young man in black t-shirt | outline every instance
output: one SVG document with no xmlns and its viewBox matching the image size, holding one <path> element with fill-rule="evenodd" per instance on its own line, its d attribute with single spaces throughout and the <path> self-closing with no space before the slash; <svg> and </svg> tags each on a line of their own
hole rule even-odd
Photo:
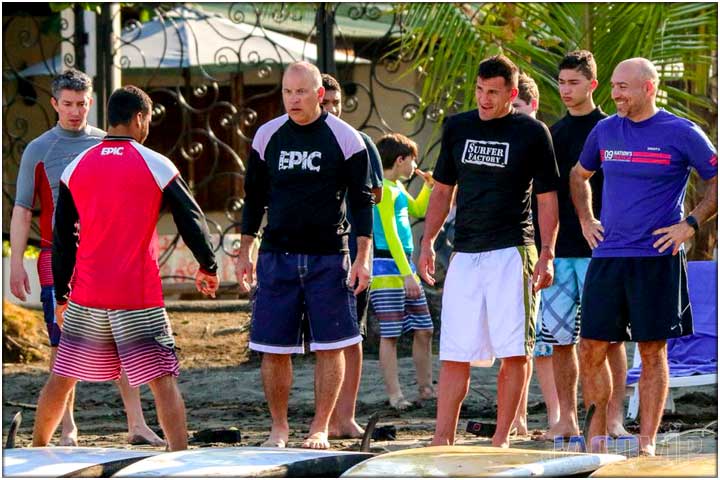
<svg viewBox="0 0 720 480">
<path fill-rule="evenodd" d="M 306 61 L 289 65 L 282 79 L 283 102 L 287 113 L 262 125 L 255 136 L 246 174 L 241 246 L 237 256 L 236 273 L 241 290 L 248 291 L 255 277 L 255 269 L 250 252 L 267 208 L 267 218 L 257 263 L 257 288 L 253 295 L 253 309 L 249 348 L 263 353 L 261 374 L 272 421 L 270 436 L 263 446 L 284 447 L 288 441 L 289 429 L 287 414 L 292 372 L 291 354 L 304 352 L 302 317 L 307 311 L 310 349 L 316 353 L 315 415 L 303 448 L 328 449 L 328 423 L 340 390 L 343 374 L 343 349 L 363 341 L 358 329 L 355 295 L 368 287 L 372 221 L 372 194 L 369 182 L 367 150 L 358 132 L 340 119 L 323 111 L 320 105 L 324 94 L 319 69 Z M 357 254 L 351 268 L 348 254 L 349 224 L 346 217 L 346 206 L 351 210 L 357 232 Z"/>
<path fill-rule="evenodd" d="M 433 244 L 449 210 L 453 193 L 457 187 L 457 210 L 454 252 L 444 285 L 440 342 L 440 371 L 437 419 L 433 445 L 453 445 L 461 404 L 468 391 L 471 364 L 490 366 L 497 356 L 502 362 L 498 376 L 497 425 L 491 444 L 500 447 L 509 447 L 509 431 L 520 401 L 529 358 L 534 347 L 537 292 L 553 283 L 552 261 L 558 220 L 556 191 L 559 178 L 549 131 L 542 123 L 513 109 L 512 102 L 518 93 L 518 69 L 508 58 L 499 55 L 480 62 L 476 86 L 477 109 L 449 117 L 444 126 L 440 153 L 433 176 L 437 182 L 430 201 L 417 270 L 426 282 L 433 284 L 434 260 Z M 529 202 L 533 191 L 537 194 L 540 227 L 543 248 L 538 259 Z"/>
<path fill-rule="evenodd" d="M 553 366 L 560 406 L 560 421 L 545 434 L 546 439 L 553 439 L 556 435 L 566 437 L 579 434 L 577 411 L 578 360 L 575 346 L 579 340 L 581 314 L 580 307 L 582 293 L 592 251 L 584 237 L 570 194 L 569 178 L 571 169 L 577 162 L 587 137 L 595 125 L 607 115 L 593 101 L 593 92 L 597 86 L 597 67 L 591 52 L 584 50 L 569 52 L 560 62 L 558 80 L 561 99 L 568 109 L 568 114 L 551 127 L 551 131 L 561 179 L 558 195 L 559 217 L 560 223 L 554 263 L 555 275 L 554 284 L 542 291 L 541 314 L 543 323 L 537 339 L 553 346 Z M 608 433 L 614 437 L 628 434 L 623 427 L 625 389 L 627 362 L 623 341 L 609 345 L 608 358 L 614 386 L 609 408 Z M 603 175 L 599 170 L 589 181 L 592 191 L 593 211 L 599 216 L 601 205 Z"/>
</svg>

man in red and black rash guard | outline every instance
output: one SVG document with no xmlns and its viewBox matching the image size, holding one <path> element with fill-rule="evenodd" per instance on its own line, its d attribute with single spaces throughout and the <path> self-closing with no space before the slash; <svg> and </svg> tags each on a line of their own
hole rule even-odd
<svg viewBox="0 0 720 480">
<path fill-rule="evenodd" d="M 145 92 L 132 85 L 113 92 L 108 104 L 109 131 L 103 142 L 82 153 L 62 172 L 54 228 L 52 269 L 55 284 L 56 318 L 63 331 L 53 371 L 40 396 L 33 435 L 33 446 L 46 446 L 60 419 L 65 398 L 78 380 L 105 381 L 119 378 L 121 366 L 133 387 L 148 383 L 157 402 L 158 419 L 171 450 L 187 449 L 187 438 L 184 405 L 175 380 L 179 370 L 171 327 L 165 310 L 159 273 L 156 225 L 163 202 L 168 204 L 180 234 L 200 264 L 195 285 L 203 294 L 213 296 L 217 288 L 216 264 L 204 216 L 175 167 L 169 159 L 141 145 L 149 131 L 152 102 Z M 79 240 L 75 235 L 77 222 L 79 226 Z"/>
<path fill-rule="evenodd" d="M 10 271 L 10 288 L 14 296 L 23 301 L 30 292 L 30 283 L 23 264 L 23 258 L 32 222 L 32 209 L 39 205 L 40 209 L 39 227 L 41 252 L 38 259 L 38 272 L 41 289 L 40 297 L 51 348 L 50 367 L 54 364 L 61 333 L 55 319 L 55 307 L 51 260 L 53 217 L 61 175 L 66 166 L 80 153 L 102 141 L 105 132 L 88 124 L 88 115 L 92 102 L 92 80 L 84 73 L 75 69 L 68 69 L 53 80 L 51 103 L 58 115 L 58 124 L 29 143 L 23 152 L 17 179 L 15 204 L 13 210 L 10 231 L 11 252 Z M 162 446 L 166 443 L 150 429 L 145 422 L 138 389 L 131 388 L 125 375 L 121 375 L 118 384 L 127 414 L 128 424 L 128 442 L 134 444 L 149 443 L 155 446 Z M 69 395 L 63 420 L 59 445 L 77 445 L 77 428 L 73 417 L 74 391 Z"/>
</svg>

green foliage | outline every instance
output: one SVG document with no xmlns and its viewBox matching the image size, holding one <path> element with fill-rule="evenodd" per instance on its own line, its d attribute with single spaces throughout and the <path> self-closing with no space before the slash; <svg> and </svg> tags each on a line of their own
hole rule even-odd
<svg viewBox="0 0 720 480">
<path fill-rule="evenodd" d="M 717 3 L 526 3 L 440 4 L 403 4 L 399 7 L 404 14 L 406 34 L 398 41 L 395 52 L 413 60 L 413 68 L 423 74 L 422 98 L 425 106 L 432 105 L 449 112 L 474 108 L 473 81 L 478 63 L 484 58 L 495 53 L 504 53 L 537 81 L 541 92 L 541 112 L 544 119 L 552 121 L 560 117 L 565 109 L 557 94 L 557 64 L 567 51 L 582 48 L 591 49 L 597 60 L 599 86 L 595 95 L 596 102 L 608 113 L 613 113 L 615 108 L 610 96 L 609 80 L 615 65 L 624 59 L 639 56 L 650 58 L 660 70 L 662 95 L 667 109 L 692 120 L 707 128 L 717 113 L 716 103 L 709 96 L 709 74 L 717 45 Z"/>
<path fill-rule="evenodd" d="M 28 245 L 25 251 L 24 256 L 25 259 L 38 259 L 40 252 L 40 248 L 30 245 Z M 10 242 L 6 240 L 2 242 L 2 257 L 9 257 L 11 252 L 10 246 Z"/>
</svg>

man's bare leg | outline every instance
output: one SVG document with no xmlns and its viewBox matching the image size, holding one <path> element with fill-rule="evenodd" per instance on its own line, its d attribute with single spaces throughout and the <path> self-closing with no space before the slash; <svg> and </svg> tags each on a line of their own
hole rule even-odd
<svg viewBox="0 0 720 480">
<path fill-rule="evenodd" d="M 509 436 L 510 428 L 516 413 L 517 413 L 525 383 L 526 374 L 528 366 L 528 357 L 524 356 L 511 357 L 503 358 L 500 369 L 498 374 L 497 383 L 498 396 L 497 401 L 497 417 L 496 430 L 492 440 L 492 446 L 497 447 L 505 448 L 509 447 Z"/>
<path fill-rule="evenodd" d="M 188 439 L 185 408 L 183 399 L 177 385 L 176 379 L 171 374 L 155 379 L 148 383 L 154 397 L 158 418 L 158 420 L 163 430 L 170 451 L 186 450 Z"/>
<path fill-rule="evenodd" d="M 577 392 L 579 373 L 579 368 L 575 345 L 553 345 L 553 371 L 559 407 L 559 421 L 550 428 L 543 438 L 551 440 L 556 436 L 569 437 L 579 435 L 579 425 L 577 417 Z"/>
<path fill-rule="evenodd" d="M 141 444 L 146 443 L 155 446 L 165 446 L 166 442 L 147 426 L 144 416 L 141 402 L 139 388 L 131 387 L 124 371 L 122 371 L 121 376 L 116 382 L 120 391 L 122 400 L 125 407 L 128 424 L 128 443 L 133 444 Z"/>
<path fill-rule="evenodd" d="M 65 412 L 70 392 L 73 390 L 77 380 L 73 378 L 64 377 L 51 373 L 49 378 L 46 384 L 43 388 L 39 396 L 33 432 L 32 447 L 42 447 L 48 445 Z"/>
<path fill-rule="evenodd" d="M 399 381 L 397 361 L 397 337 L 391 338 L 380 338 L 379 360 L 387 395 L 391 406 L 399 410 L 402 410 L 412 405 L 404 398 Z"/>
<path fill-rule="evenodd" d="M 585 445 L 589 452 L 598 453 L 607 453 L 607 445 L 602 441 L 594 441 L 607 436 L 607 414 L 608 404 L 612 391 L 612 382 L 608 364 L 606 360 L 609 342 L 581 338 L 580 343 L 580 363 L 582 379 L 583 395 L 586 411 L 591 405 L 595 405 L 595 412 L 586 435 L 590 440 L 590 445 Z"/>
<path fill-rule="evenodd" d="M 328 430 L 330 438 L 361 438 L 364 433 L 364 429 L 357 424 L 355 417 L 356 405 L 361 377 L 363 356 L 362 343 L 349 346 L 342 350 L 345 360 L 345 366 L 344 377 L 337 402 L 330 419 Z"/>
<path fill-rule="evenodd" d="M 642 364 L 642 370 L 639 382 L 640 404 L 640 430 L 639 447 L 642 454 L 654 456 L 657 431 L 660 424 L 668 392 L 669 380 L 669 371 L 667 361 L 667 349 L 665 340 L 656 341 L 638 342 L 636 347 L 639 348 Z"/>
<path fill-rule="evenodd" d="M 73 414 L 74 408 L 75 389 L 73 387 L 68 395 L 66 406 L 63 412 L 62 423 L 61 437 L 59 441 L 60 446 L 78 446 L 78 433 Z M 52 371 L 57 355 L 57 347 L 51 347 L 50 360 L 50 371 Z"/>
<path fill-rule="evenodd" d="M 285 447 L 289 437 L 288 410 L 289 395 L 293 377 L 291 357 L 289 354 L 279 354 L 263 353 L 261 365 L 261 376 L 265 395 L 272 420 L 272 425 L 269 438 L 261 445 L 267 447 Z"/>
<path fill-rule="evenodd" d="M 438 391 L 436 427 L 432 442 L 432 446 L 441 445 L 454 445 L 457 426 L 461 405 L 468 392 L 470 380 L 470 366 L 469 362 L 442 361 L 440 369 Z"/>
<path fill-rule="evenodd" d="M 302 446 L 303 448 L 318 449 L 329 449 L 330 445 L 328 441 L 328 423 L 338 397 L 343 380 L 345 365 L 342 349 L 322 350 L 316 351 L 315 382 L 315 415 L 311 424 L 309 434 Z"/>
<path fill-rule="evenodd" d="M 412 352 L 413 360 L 416 371 L 416 379 L 419 392 L 418 401 L 428 400 L 436 397 L 432 382 L 432 342 L 433 330 L 427 329 L 425 330 L 414 330 L 413 335 L 413 343 Z"/>
<path fill-rule="evenodd" d="M 559 420 L 560 413 L 558 396 L 555 381 L 553 368 L 553 355 L 548 356 L 540 356 L 535 358 L 536 368 L 536 374 L 541 390 L 546 407 L 548 426 L 549 429 L 556 424 Z"/>
<path fill-rule="evenodd" d="M 608 361 L 612 379 L 612 394 L 609 401 L 608 408 L 608 434 L 614 438 L 624 436 L 629 434 L 624 427 L 624 416 L 625 412 L 624 405 L 626 394 L 627 359 L 626 350 L 624 342 L 618 342 L 609 344 L 608 353 Z"/>
<path fill-rule="evenodd" d="M 527 422 L 527 410 L 529 389 L 531 381 L 533 369 L 533 358 L 528 358 L 527 372 L 519 405 L 510 431 L 515 433 L 517 435 L 528 435 Z"/>
</svg>

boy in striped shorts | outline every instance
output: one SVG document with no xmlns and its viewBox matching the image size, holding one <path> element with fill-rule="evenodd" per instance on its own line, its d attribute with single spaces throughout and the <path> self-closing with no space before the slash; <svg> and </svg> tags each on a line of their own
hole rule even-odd
<svg viewBox="0 0 720 480">
<path fill-rule="evenodd" d="M 435 397 L 432 385 L 432 364 L 431 348 L 433 325 L 424 293 L 412 262 L 413 240 L 409 215 L 418 218 L 424 217 L 427 208 L 433 182 L 432 175 L 416 168 L 417 148 L 415 142 L 400 134 L 389 134 L 382 137 L 377 144 L 383 166 L 383 192 L 382 201 L 373 207 L 374 225 L 374 244 L 373 277 L 370 288 L 370 301 L 380 325 L 380 362 L 390 405 L 400 411 L 411 405 L 403 396 L 398 378 L 397 355 L 397 341 L 402 333 L 413 331 L 413 357 L 415 364 L 420 401 Z M 409 179 L 414 172 L 422 176 L 425 182 L 417 198 L 413 198 L 400 181 Z"/>
<path fill-rule="evenodd" d="M 180 234 L 200 264 L 195 285 L 205 295 L 214 296 L 217 287 L 216 264 L 204 216 L 172 162 L 167 158 L 143 146 L 149 131 L 152 103 L 146 93 L 136 87 L 128 86 L 114 92 L 108 102 L 109 131 L 103 141 L 79 154 L 64 170 L 60 181 L 53 239 L 52 266 L 55 290 L 57 324 L 62 330 L 57 356 L 50 378 L 40 394 L 33 434 L 33 446 L 46 446 L 61 419 L 67 398 L 77 381 L 106 381 L 118 379 L 123 368 L 132 387 L 148 383 L 155 397 L 158 417 L 170 450 L 187 449 L 187 434 L 184 404 L 175 379 L 179 369 L 171 327 L 165 311 L 158 266 L 156 225 L 162 203 L 169 206 Z"/>
</svg>

